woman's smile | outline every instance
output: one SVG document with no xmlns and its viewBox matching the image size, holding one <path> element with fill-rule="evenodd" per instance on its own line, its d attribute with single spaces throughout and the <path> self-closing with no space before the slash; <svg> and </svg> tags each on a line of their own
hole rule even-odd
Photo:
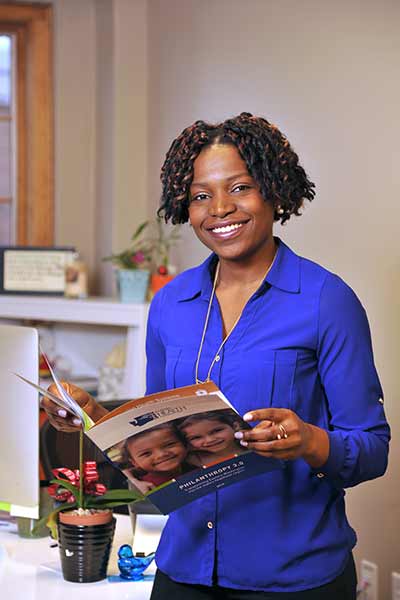
<svg viewBox="0 0 400 600">
<path fill-rule="evenodd" d="M 230 239 L 236 237 L 242 233 L 242 229 L 248 222 L 249 220 L 237 222 L 227 221 L 222 223 L 218 223 L 213 226 L 208 228 L 208 231 L 217 239 Z"/>
</svg>

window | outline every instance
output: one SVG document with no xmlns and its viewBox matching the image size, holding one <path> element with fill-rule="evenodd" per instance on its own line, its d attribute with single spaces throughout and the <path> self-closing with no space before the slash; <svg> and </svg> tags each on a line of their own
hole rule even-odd
<svg viewBox="0 0 400 600">
<path fill-rule="evenodd" d="M 53 162 L 53 106 L 51 24 L 51 6 L 41 4 L 2 4 L 0 6 L 0 244 L 37 245 L 52 245 L 54 233 Z"/>
<path fill-rule="evenodd" d="M 12 225 L 14 221 L 13 214 L 13 196 L 12 189 L 13 177 L 11 167 L 13 150 L 11 141 L 13 124 L 12 113 L 12 97 L 11 93 L 12 85 L 11 69 L 12 59 L 12 36 L 0 35 L 0 244 L 5 245 L 12 244 L 15 240 Z"/>
</svg>

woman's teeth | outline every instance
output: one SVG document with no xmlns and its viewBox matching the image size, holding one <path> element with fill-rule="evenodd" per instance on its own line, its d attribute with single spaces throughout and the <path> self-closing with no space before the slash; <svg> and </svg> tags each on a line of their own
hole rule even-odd
<svg viewBox="0 0 400 600">
<path fill-rule="evenodd" d="M 225 233 L 230 232 L 239 228 L 244 224 L 240 223 L 238 224 L 234 224 L 222 227 L 213 228 L 212 231 L 214 233 Z"/>
</svg>

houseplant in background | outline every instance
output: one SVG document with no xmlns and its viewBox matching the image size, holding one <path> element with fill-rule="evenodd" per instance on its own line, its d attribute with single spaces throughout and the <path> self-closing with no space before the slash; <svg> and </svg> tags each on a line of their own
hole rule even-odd
<svg viewBox="0 0 400 600">
<path fill-rule="evenodd" d="M 131 238 L 131 243 L 129 247 L 119 253 L 105 257 L 103 260 L 112 262 L 116 267 L 117 285 L 121 302 L 134 302 L 141 303 L 146 300 L 150 275 L 151 262 L 153 249 L 152 241 L 144 235 L 149 225 L 149 221 L 145 221 L 138 226 Z"/>
<path fill-rule="evenodd" d="M 167 226 L 159 216 L 152 226 L 153 231 L 151 239 L 153 247 L 153 271 L 151 277 L 151 281 L 150 288 L 153 295 L 174 277 L 175 270 L 170 263 L 170 251 L 180 239 L 180 234 L 179 225 Z"/>
<path fill-rule="evenodd" d="M 151 293 L 153 294 L 174 277 L 174 270 L 170 263 L 170 250 L 180 240 L 179 226 L 169 227 L 158 217 L 154 222 L 146 221 L 140 224 L 132 236 L 130 246 L 119 253 L 108 256 L 102 260 L 112 262 L 116 267 L 117 279 L 119 294 L 122 302 L 142 302 L 146 301 L 149 282 L 151 273 Z"/>
<path fill-rule="evenodd" d="M 58 539 L 63 577 L 68 581 L 84 583 L 98 581 L 106 577 L 109 558 L 116 522 L 112 512 L 113 508 L 144 499 L 136 490 L 121 489 L 107 490 L 103 484 L 99 483 L 95 461 L 83 461 L 83 430 L 81 430 L 79 441 L 79 469 L 74 471 L 65 468 L 53 469 L 56 478 L 50 482 L 49 493 L 59 503 L 50 514 L 38 521 L 36 528 L 41 528 L 45 522 L 53 537 Z"/>
</svg>

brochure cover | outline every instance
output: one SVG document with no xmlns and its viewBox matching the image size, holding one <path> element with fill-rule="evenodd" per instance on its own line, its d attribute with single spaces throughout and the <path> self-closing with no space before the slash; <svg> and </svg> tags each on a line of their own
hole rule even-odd
<svg viewBox="0 0 400 600">
<path fill-rule="evenodd" d="M 26 380 L 43 394 L 49 397 L 80 418 L 86 434 L 103 452 L 108 459 L 124 473 L 130 482 L 134 486 L 163 513 L 167 514 L 202 496 L 251 477 L 282 467 L 282 461 L 261 456 L 241 446 L 234 436 L 235 430 L 252 428 L 239 415 L 216 385 L 212 382 L 173 389 L 130 401 L 111 412 L 94 424 L 64 389 L 53 372 L 53 377 L 61 397 L 55 396 Z"/>
</svg>

